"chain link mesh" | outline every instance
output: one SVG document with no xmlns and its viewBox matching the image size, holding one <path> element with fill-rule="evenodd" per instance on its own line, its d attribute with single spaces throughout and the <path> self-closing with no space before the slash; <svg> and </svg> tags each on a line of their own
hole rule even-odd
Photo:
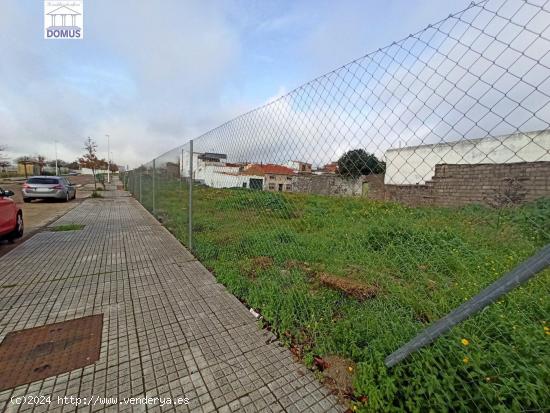
<svg viewBox="0 0 550 413">
<path fill-rule="evenodd" d="M 453 310 L 550 242 L 550 7 L 547 1 L 491 0 L 477 3 L 421 31 L 312 80 L 280 98 L 224 124 L 193 140 L 193 154 L 187 143 L 126 174 L 126 187 L 185 244 L 189 245 L 189 176 L 192 172 L 193 252 L 233 293 L 260 312 L 273 331 L 309 365 L 318 366 L 319 357 L 331 357 L 349 365 L 354 387 L 337 380 L 331 386 L 352 401 L 353 408 L 377 411 L 544 411 L 550 406 L 549 301 L 549 271 L 543 272 L 389 370 L 383 359 L 436 320 Z"/>
</svg>

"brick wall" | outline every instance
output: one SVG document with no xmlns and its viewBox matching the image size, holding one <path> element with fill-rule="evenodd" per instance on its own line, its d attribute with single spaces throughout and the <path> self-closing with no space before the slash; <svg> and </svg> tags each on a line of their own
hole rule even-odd
<svg viewBox="0 0 550 413">
<path fill-rule="evenodd" d="M 368 197 L 374 199 L 398 201 L 408 205 L 458 206 L 475 203 L 489 205 L 497 207 L 529 202 L 542 197 L 550 197 L 550 162 L 520 162 L 522 163 L 498 164 L 444 164 L 436 165 L 434 177 L 423 185 L 383 185 L 379 177 L 367 177 L 366 181 L 369 186 Z"/>
</svg>

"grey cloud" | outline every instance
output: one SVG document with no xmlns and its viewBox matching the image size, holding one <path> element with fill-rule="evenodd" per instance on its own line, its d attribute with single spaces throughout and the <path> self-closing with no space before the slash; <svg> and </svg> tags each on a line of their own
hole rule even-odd
<svg viewBox="0 0 550 413">
<path fill-rule="evenodd" d="M 105 152 L 105 133 L 112 135 L 112 151 L 121 162 L 132 164 L 197 133 L 197 120 L 200 128 L 209 128 L 235 114 L 220 107 L 218 94 L 232 71 L 240 52 L 239 38 L 215 3 L 194 1 L 140 2 L 126 0 L 85 2 L 85 39 L 80 41 L 47 41 L 42 39 L 42 4 L 8 0 L 3 6 L 0 21 L 3 28 L 0 40 L 0 77 L 5 80 L 0 85 L 0 142 L 7 144 L 13 156 L 25 153 L 53 152 L 53 139 L 59 140 L 60 155 L 71 160 L 81 152 L 82 143 L 86 136 L 93 136 Z M 23 32 L 20 27 L 34 28 Z"/>
</svg>

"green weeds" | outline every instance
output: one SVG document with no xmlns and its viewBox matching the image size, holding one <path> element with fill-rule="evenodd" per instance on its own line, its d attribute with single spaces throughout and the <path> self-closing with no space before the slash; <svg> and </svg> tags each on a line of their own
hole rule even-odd
<svg viewBox="0 0 550 413">
<path fill-rule="evenodd" d="M 84 228 L 85 225 L 77 224 L 65 224 L 56 226 L 48 228 L 50 229 L 50 230 L 55 232 L 70 231 L 80 230 Z"/>
<path fill-rule="evenodd" d="M 365 411 L 497 411 L 540 410 L 549 405 L 550 359 L 548 321 L 550 317 L 550 272 L 544 272 L 388 371 L 384 366 L 383 359 L 428 325 L 470 298 L 550 241 L 550 200 L 542 200 L 525 206 L 497 211 L 480 205 L 458 208 L 414 208 L 356 198 L 341 198 L 299 194 L 286 194 L 238 189 L 224 190 L 196 186 L 194 190 L 194 253 L 231 292 L 259 311 L 275 333 L 310 365 L 315 356 L 339 355 L 356 363 L 352 403 L 355 409 Z M 156 211 L 164 223 L 183 243 L 187 244 L 186 186 L 166 179 L 157 181 Z M 360 300 L 326 280 L 350 279 L 349 285 L 376 286 L 376 294 Z M 151 187 L 143 186 L 144 206 L 152 206 Z"/>
</svg>

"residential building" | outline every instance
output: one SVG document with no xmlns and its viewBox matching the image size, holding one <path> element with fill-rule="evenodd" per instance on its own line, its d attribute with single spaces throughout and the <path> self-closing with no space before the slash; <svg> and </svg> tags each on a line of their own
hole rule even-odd
<svg viewBox="0 0 550 413">
<path fill-rule="evenodd" d="M 280 192 L 289 192 L 293 191 L 293 180 L 295 173 L 293 169 L 285 166 L 273 164 L 249 164 L 243 169 L 242 174 L 245 175 L 251 175 L 263 177 L 263 189 L 267 191 Z"/>
<path fill-rule="evenodd" d="M 294 171 L 294 172 L 299 173 L 312 173 L 312 164 L 310 163 L 303 162 L 301 161 L 294 160 L 286 162 L 288 163 L 284 166 L 286 166 Z"/>
<path fill-rule="evenodd" d="M 338 171 L 338 163 L 336 162 L 332 162 L 327 164 L 326 164 L 321 168 L 320 168 L 316 171 L 314 171 L 318 174 L 336 174 Z"/>
<path fill-rule="evenodd" d="M 193 152 L 193 179 L 199 180 L 203 179 L 201 175 L 203 174 L 206 167 L 210 165 L 218 166 L 224 164 L 227 158 L 227 154 L 209 153 L 205 153 Z M 190 167 L 189 163 L 190 161 L 189 152 L 182 151 L 181 158 L 181 175 L 184 177 L 188 177 Z"/>
<path fill-rule="evenodd" d="M 208 186 L 215 188 L 231 188 L 238 187 L 256 189 L 263 189 L 264 176 L 249 174 L 243 175 L 241 173 L 246 164 L 242 163 L 234 163 L 226 162 L 227 158 L 227 154 L 211 153 L 198 153 L 193 153 L 193 180 Z M 182 161 L 181 176 L 185 177 L 189 177 L 189 153 L 182 152 Z"/>
</svg>

